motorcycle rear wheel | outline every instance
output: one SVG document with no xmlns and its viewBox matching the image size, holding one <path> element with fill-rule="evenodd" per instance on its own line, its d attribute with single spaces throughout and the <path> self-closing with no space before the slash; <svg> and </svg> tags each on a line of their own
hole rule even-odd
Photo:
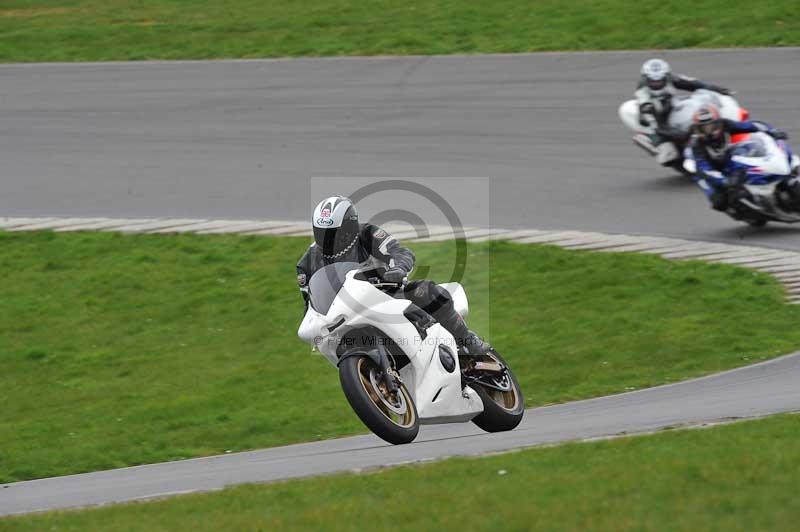
<svg viewBox="0 0 800 532">
<path fill-rule="evenodd" d="M 502 357 L 494 351 L 492 355 L 506 367 L 504 375 L 496 377 L 490 377 L 493 387 L 481 385 L 478 381 L 471 381 L 470 386 L 480 397 L 484 406 L 484 411 L 472 420 L 477 426 L 487 432 L 499 432 L 511 430 L 518 426 L 523 417 L 525 408 L 524 398 L 518 382 Z"/>
<path fill-rule="evenodd" d="M 382 371 L 369 356 L 352 356 L 343 360 L 339 366 L 340 382 L 344 393 L 353 410 L 365 425 L 380 438 L 392 444 L 402 444 L 412 442 L 419 432 L 419 419 L 415 404 L 405 385 L 401 383 L 397 392 L 389 393 L 383 380 Z"/>
</svg>

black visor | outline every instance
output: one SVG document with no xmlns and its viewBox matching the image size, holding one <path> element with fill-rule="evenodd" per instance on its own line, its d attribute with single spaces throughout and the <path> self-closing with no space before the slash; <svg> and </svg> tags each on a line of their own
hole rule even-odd
<svg viewBox="0 0 800 532">
<path fill-rule="evenodd" d="M 648 87 L 652 90 L 661 90 L 665 88 L 667 83 L 666 77 L 658 80 L 648 79 L 646 81 Z"/>
<path fill-rule="evenodd" d="M 708 142 L 711 147 L 717 150 L 721 151 L 726 149 L 728 145 L 728 139 L 726 135 L 719 135 L 714 137 L 710 137 Z"/>
<path fill-rule="evenodd" d="M 697 126 L 697 130 L 699 135 L 703 138 L 710 139 L 719 139 L 722 135 L 722 124 L 718 121 L 714 121 L 708 123 L 702 124 Z"/>
<path fill-rule="evenodd" d="M 357 222 L 345 221 L 339 228 L 326 228 L 314 227 L 313 230 L 316 244 L 322 249 L 323 255 L 329 256 L 334 256 L 342 253 L 352 246 L 358 236 L 359 230 L 359 226 Z"/>
</svg>

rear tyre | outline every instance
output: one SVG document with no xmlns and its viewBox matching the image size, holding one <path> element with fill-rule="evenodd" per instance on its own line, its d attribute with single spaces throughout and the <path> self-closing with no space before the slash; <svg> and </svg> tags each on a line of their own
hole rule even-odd
<svg viewBox="0 0 800 532">
<path fill-rule="evenodd" d="M 520 386 L 510 369 L 500 355 L 492 350 L 492 355 L 498 359 L 506 368 L 505 374 L 498 376 L 491 376 L 487 373 L 482 376 L 482 380 L 486 380 L 492 386 L 484 386 L 478 381 L 474 381 L 469 384 L 471 388 L 475 390 L 483 402 L 484 411 L 472 420 L 477 426 L 487 432 L 499 432 L 511 430 L 518 426 L 524 416 L 524 400 Z"/>
<path fill-rule="evenodd" d="M 359 418 L 371 431 L 384 440 L 393 444 L 409 443 L 415 439 L 419 430 L 419 418 L 414 402 L 405 386 L 401 383 L 398 392 L 389 393 L 383 380 L 382 371 L 369 356 L 350 356 L 342 361 L 339 366 L 340 384 L 349 403 Z"/>
</svg>

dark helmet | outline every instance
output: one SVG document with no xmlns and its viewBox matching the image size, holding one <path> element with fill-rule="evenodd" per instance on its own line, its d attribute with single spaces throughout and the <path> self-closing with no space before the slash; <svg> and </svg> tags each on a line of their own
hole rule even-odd
<svg viewBox="0 0 800 532">
<path fill-rule="evenodd" d="M 693 131 L 701 142 L 706 146 L 710 155 L 716 159 L 721 159 L 724 155 L 730 143 L 730 136 L 726 131 L 717 106 L 713 104 L 708 104 L 700 107 L 694 114 L 692 120 L 692 125 Z"/>
<path fill-rule="evenodd" d="M 671 69 L 668 63 L 661 59 L 655 58 L 647 61 L 643 64 L 641 70 L 642 82 L 650 91 L 655 96 L 660 96 L 669 90 L 668 87 L 672 84 Z"/>
<path fill-rule="evenodd" d="M 334 196 L 325 199 L 318 204 L 314 210 L 312 217 L 313 232 L 316 244 L 322 251 L 324 257 L 328 259 L 335 259 L 341 257 L 354 246 L 359 237 L 360 229 L 357 212 L 351 200 L 342 196 Z"/>
</svg>

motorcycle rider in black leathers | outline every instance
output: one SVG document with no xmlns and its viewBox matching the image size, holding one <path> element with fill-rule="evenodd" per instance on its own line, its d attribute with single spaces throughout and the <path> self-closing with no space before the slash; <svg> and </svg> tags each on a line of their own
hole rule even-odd
<svg viewBox="0 0 800 532">
<path fill-rule="evenodd" d="M 482 355 L 492 348 L 468 328 L 463 319 L 456 311 L 451 296 L 446 290 L 429 280 L 406 281 L 415 264 L 414 254 L 381 228 L 369 223 L 360 224 L 355 207 L 348 197 L 334 196 L 321 201 L 314 210 L 312 223 L 315 240 L 297 264 L 297 281 L 304 299 L 308 305 L 308 282 L 318 269 L 335 262 L 352 262 L 363 263 L 371 259 L 387 269 L 382 276 L 384 282 L 405 284 L 394 296 L 405 298 L 437 320 L 455 339 L 463 355 Z"/>
<path fill-rule="evenodd" d="M 685 133 L 669 126 L 668 119 L 675 105 L 678 90 L 693 92 L 700 89 L 706 89 L 726 95 L 732 95 L 734 91 L 712 84 L 703 82 L 691 77 L 673 73 L 668 63 L 664 60 L 655 58 L 647 61 L 642 66 L 640 79 L 634 94 L 639 106 L 639 122 L 641 126 L 647 128 L 651 133 L 649 141 L 655 150 L 658 163 L 667 164 L 671 162 L 670 155 L 675 153 L 673 149 L 660 149 L 668 143 L 675 142 L 682 144 L 686 139 Z"/>
</svg>

